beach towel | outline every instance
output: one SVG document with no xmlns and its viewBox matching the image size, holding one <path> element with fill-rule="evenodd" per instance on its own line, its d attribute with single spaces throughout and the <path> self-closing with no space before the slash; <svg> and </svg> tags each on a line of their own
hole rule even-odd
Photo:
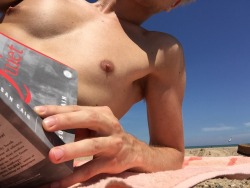
<svg viewBox="0 0 250 188">
<path fill-rule="evenodd" d="M 217 177 L 226 177 L 230 179 L 250 179 L 250 157 L 239 156 L 221 157 L 201 157 L 191 156 L 185 158 L 182 169 L 177 170 L 167 171 L 152 173 L 140 173 L 124 172 L 120 174 L 114 176 L 108 175 L 104 175 L 98 176 L 89 181 L 84 183 L 80 183 L 70 187 L 73 188 L 186 188 L 191 187 L 205 180 Z"/>
</svg>

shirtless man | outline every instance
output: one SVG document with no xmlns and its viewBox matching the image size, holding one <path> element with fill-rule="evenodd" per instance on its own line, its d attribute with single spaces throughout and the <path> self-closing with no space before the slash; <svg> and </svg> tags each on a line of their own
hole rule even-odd
<svg viewBox="0 0 250 188">
<path fill-rule="evenodd" d="M 153 172 L 181 168 L 184 155 L 184 146 L 182 116 L 182 106 L 185 84 L 185 68 L 182 48 L 176 39 L 169 35 L 157 32 L 149 32 L 139 26 L 152 15 L 162 11 L 169 11 L 179 3 L 184 3 L 189 0 L 102 0 L 92 3 L 82 0 L 24 0 L 19 3 L 14 0 L 0 0 L 0 6 L 5 15 L 0 27 L 1 32 L 77 70 L 79 75 L 78 106 L 44 106 L 34 108 L 38 114 L 44 117 L 43 126 L 48 131 L 53 131 L 73 128 L 77 130 L 77 141 L 69 144 L 51 149 L 49 155 L 52 162 L 59 163 L 81 157 L 94 155 L 93 160 L 77 168 L 73 174 L 53 184 L 56 187 L 66 187 L 78 182 L 85 181 L 94 176 L 101 173 L 119 173 L 126 170 L 131 170 L 139 172 Z M 149 145 L 139 140 L 123 130 L 119 120 L 135 103 L 143 99 L 146 101 L 147 107 L 150 141 Z M 135 121 L 133 126 L 137 126 Z"/>
</svg>

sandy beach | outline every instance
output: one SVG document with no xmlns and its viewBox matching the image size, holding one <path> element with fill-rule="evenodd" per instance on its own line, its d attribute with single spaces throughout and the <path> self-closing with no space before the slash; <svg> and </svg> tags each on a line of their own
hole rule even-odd
<svg viewBox="0 0 250 188">
<path fill-rule="evenodd" d="M 185 155 L 188 156 L 197 156 L 216 157 L 233 156 L 237 156 L 241 155 L 237 153 L 237 151 L 238 147 L 236 146 L 234 147 L 213 147 L 201 148 L 185 149 Z M 196 188 L 250 188 L 250 179 L 246 180 L 239 180 L 223 178 L 215 178 L 200 183 L 193 187 Z"/>
<path fill-rule="evenodd" d="M 188 156 L 203 156 L 210 157 L 208 156 L 215 157 L 234 156 L 236 156 L 241 155 L 237 153 L 237 146 L 233 146 L 235 147 L 215 147 L 199 148 L 189 149 L 185 149 L 185 155 Z"/>
</svg>

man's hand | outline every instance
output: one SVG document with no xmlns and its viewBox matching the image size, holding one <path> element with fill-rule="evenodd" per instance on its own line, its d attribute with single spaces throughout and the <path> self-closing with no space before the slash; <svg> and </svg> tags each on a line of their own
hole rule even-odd
<svg viewBox="0 0 250 188">
<path fill-rule="evenodd" d="M 53 132 L 59 130 L 76 129 L 76 134 L 77 141 L 75 142 L 52 148 L 49 153 L 50 160 L 54 163 L 60 163 L 81 157 L 93 156 L 93 160 L 90 161 L 77 168 L 74 173 L 58 182 L 53 184 L 59 187 L 66 187 L 79 182 L 85 181 L 98 174 L 105 173 L 118 173 L 134 167 L 138 167 L 139 162 L 137 157 L 138 153 L 134 146 L 135 138 L 130 135 L 125 133 L 117 118 L 116 118 L 108 107 L 92 107 L 70 106 L 43 106 L 41 107 L 35 107 L 35 111 L 41 116 L 45 118 L 43 121 L 43 126 L 46 131 Z"/>
</svg>

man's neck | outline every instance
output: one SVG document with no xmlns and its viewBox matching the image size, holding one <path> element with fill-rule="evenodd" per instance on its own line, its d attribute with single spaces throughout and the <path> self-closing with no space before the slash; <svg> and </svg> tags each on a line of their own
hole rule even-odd
<svg viewBox="0 0 250 188">
<path fill-rule="evenodd" d="M 129 22 L 138 25 L 140 25 L 145 21 L 151 16 L 154 14 L 150 12 L 149 12 L 147 8 L 144 7 L 137 3 L 133 0 L 98 0 L 95 4 L 96 7 L 103 13 L 109 13 L 114 12 L 117 16 L 118 18 Z"/>
</svg>

